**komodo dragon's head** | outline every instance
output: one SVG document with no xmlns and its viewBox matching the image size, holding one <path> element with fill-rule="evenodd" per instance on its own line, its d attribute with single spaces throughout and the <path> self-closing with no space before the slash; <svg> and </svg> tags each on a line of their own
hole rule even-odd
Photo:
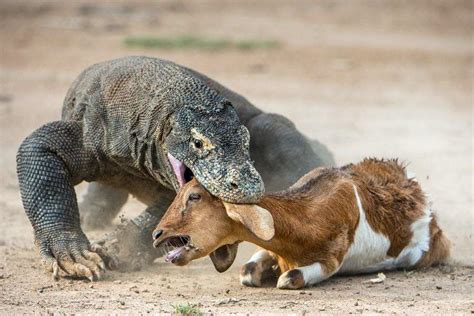
<svg viewBox="0 0 474 316">
<path fill-rule="evenodd" d="M 169 164 L 167 174 L 172 176 L 170 181 L 177 191 L 194 177 L 212 194 L 225 201 L 235 203 L 253 203 L 258 201 L 264 193 L 264 185 L 261 177 L 253 165 L 249 153 L 249 133 L 246 127 L 242 125 L 232 104 L 211 90 L 205 89 L 207 93 L 191 93 L 184 98 L 174 101 L 181 103 L 169 118 L 168 129 L 165 133 L 164 145 Z"/>
</svg>

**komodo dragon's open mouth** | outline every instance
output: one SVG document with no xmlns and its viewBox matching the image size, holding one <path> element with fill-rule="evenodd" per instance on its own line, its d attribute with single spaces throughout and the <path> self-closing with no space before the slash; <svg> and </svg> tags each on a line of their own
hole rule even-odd
<svg viewBox="0 0 474 316">
<path fill-rule="evenodd" d="M 174 173 L 178 182 L 180 188 L 184 186 L 184 184 L 190 181 L 190 180 L 194 178 L 194 175 L 192 171 L 182 162 L 176 158 L 170 153 L 168 153 L 168 158 L 171 165 Z"/>
</svg>

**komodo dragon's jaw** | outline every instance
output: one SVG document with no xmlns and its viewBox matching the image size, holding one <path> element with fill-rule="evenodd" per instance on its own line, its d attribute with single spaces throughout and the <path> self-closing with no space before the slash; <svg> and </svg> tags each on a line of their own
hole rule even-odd
<svg viewBox="0 0 474 316">
<path fill-rule="evenodd" d="M 212 181 L 220 176 L 212 170 L 219 170 L 219 162 L 214 162 L 210 161 L 202 161 L 195 166 L 196 173 L 198 178 L 203 179 L 201 183 L 206 183 L 209 191 L 215 195 L 221 197 L 223 200 L 235 203 L 254 203 L 258 201 L 264 193 L 264 189 L 261 177 L 252 165 L 248 163 L 238 164 L 231 164 L 228 169 L 222 185 L 219 181 Z M 194 174 L 184 163 L 177 159 L 170 153 L 168 153 L 168 158 L 176 180 L 172 182 L 177 191 L 193 178 Z M 244 181 L 239 181 L 239 177 L 245 179 Z M 240 188 L 235 186 L 240 182 Z"/>
<path fill-rule="evenodd" d="M 220 160 L 207 158 L 196 162 L 193 167 L 196 173 L 196 178 L 206 187 L 208 191 L 226 201 L 234 203 L 253 203 L 258 202 L 263 195 L 264 191 L 263 181 L 259 174 L 250 162 L 245 159 L 238 163 L 229 163 L 222 174 L 222 168 Z M 173 185 L 177 191 L 194 177 L 194 172 L 178 159 L 169 152 L 167 155 L 174 177 Z"/>
<path fill-rule="evenodd" d="M 233 203 L 254 203 L 259 201 L 264 192 L 264 186 L 262 178 L 253 165 L 249 153 L 249 145 L 250 137 L 247 128 L 242 125 L 232 105 L 226 100 L 219 99 L 214 101 L 214 105 L 210 106 L 204 110 L 189 106 L 181 108 L 174 113 L 170 120 L 172 127 L 165 139 L 165 143 L 163 147 L 168 161 L 167 168 L 170 174 L 168 179 L 177 191 L 194 177 L 212 194 L 225 201 Z"/>
<path fill-rule="evenodd" d="M 261 199 L 264 193 L 264 188 L 263 181 L 259 174 L 251 163 L 243 159 L 238 159 L 234 162 L 229 163 L 222 176 L 220 167 L 222 163 L 217 159 L 214 160 L 210 159 L 209 160 L 197 162 L 193 172 L 198 181 L 213 195 L 224 201 L 232 203 L 256 203 Z"/>
</svg>

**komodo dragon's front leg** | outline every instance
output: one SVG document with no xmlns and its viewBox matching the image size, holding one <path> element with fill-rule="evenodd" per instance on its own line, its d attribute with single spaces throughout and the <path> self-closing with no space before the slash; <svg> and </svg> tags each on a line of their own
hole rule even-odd
<svg viewBox="0 0 474 316">
<path fill-rule="evenodd" d="M 93 155 L 83 147 L 82 126 L 80 122 L 66 122 L 60 121 L 47 124 L 37 130 L 23 141 L 17 156 L 17 170 L 22 198 L 25 209 L 34 230 L 35 242 L 38 247 L 45 267 L 57 278 L 60 268 L 70 276 L 86 277 L 92 280 L 99 278 L 106 266 L 113 269 L 116 264 L 115 259 L 110 256 L 101 248 L 97 246 L 92 246 L 80 227 L 79 213 L 74 189 L 74 185 L 84 180 L 92 180 L 99 172 L 99 166 Z"/>
</svg>

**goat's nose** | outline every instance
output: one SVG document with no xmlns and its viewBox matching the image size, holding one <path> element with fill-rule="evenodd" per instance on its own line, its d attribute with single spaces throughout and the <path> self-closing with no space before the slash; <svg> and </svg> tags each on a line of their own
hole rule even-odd
<svg viewBox="0 0 474 316">
<path fill-rule="evenodd" d="M 155 240 L 159 238 L 163 233 L 163 230 L 155 230 L 153 233 L 153 239 Z"/>
</svg>

